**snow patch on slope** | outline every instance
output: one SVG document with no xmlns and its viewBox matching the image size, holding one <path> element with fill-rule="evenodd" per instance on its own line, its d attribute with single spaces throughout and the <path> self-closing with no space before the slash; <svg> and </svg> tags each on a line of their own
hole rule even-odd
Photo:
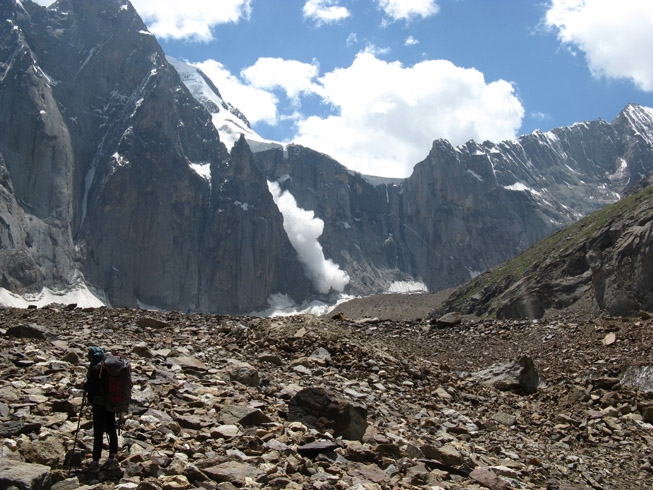
<svg viewBox="0 0 653 490">
<path fill-rule="evenodd" d="M 101 300 L 83 283 L 78 283 L 63 291 L 56 291 L 45 287 L 41 292 L 34 294 L 28 294 L 21 296 L 11 292 L 3 288 L 0 288 L 0 305 L 4 307 L 25 308 L 32 306 L 42 307 L 53 303 L 62 304 L 75 304 L 79 307 L 84 308 L 95 308 L 105 306 L 105 303 Z"/>
<path fill-rule="evenodd" d="M 386 292 L 389 293 L 399 293 L 406 294 L 421 293 L 425 293 L 429 291 L 427 285 L 420 281 L 397 281 L 392 283 Z"/>
</svg>

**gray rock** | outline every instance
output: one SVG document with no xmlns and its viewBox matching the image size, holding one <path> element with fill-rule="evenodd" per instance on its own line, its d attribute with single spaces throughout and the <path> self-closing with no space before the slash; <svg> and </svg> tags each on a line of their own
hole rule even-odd
<svg viewBox="0 0 653 490">
<path fill-rule="evenodd" d="M 620 377 L 620 381 L 622 385 L 639 390 L 646 393 L 653 393 L 653 366 L 629 366 Z"/>
<path fill-rule="evenodd" d="M 328 350 L 325 349 L 321 347 L 312 352 L 310 357 L 314 358 L 327 363 L 332 361 L 331 355 Z"/>
<path fill-rule="evenodd" d="M 62 361 L 71 364 L 76 365 L 80 363 L 80 357 L 76 351 L 74 351 L 70 350 L 65 353 L 64 354 L 61 358 Z"/>
<path fill-rule="evenodd" d="M 32 324 L 27 325 L 13 326 L 7 329 L 6 334 L 8 336 L 22 338 L 45 339 L 53 335 L 48 328 Z"/>
<path fill-rule="evenodd" d="M 142 317 L 137 320 L 137 325 L 141 328 L 147 329 L 151 329 L 155 330 L 170 327 L 170 324 L 164 321 L 155 318 L 147 317 Z"/>
<path fill-rule="evenodd" d="M 510 488 L 508 482 L 502 479 L 494 473 L 489 468 L 485 467 L 479 467 L 474 470 L 470 473 L 470 477 L 477 482 L 491 490 L 505 490 Z"/>
<path fill-rule="evenodd" d="M 6 489 L 15 488 L 19 490 L 50 490 L 51 486 L 51 471 L 49 467 L 41 464 L 30 464 L 12 460 L 0 459 L 0 488 Z"/>
<path fill-rule="evenodd" d="M 228 405 L 220 408 L 219 421 L 224 424 L 229 425 L 238 424 L 242 426 L 258 426 L 272 421 L 261 411 L 261 410 L 244 406 Z"/>
<path fill-rule="evenodd" d="M 31 423 L 27 422 L 13 421 L 8 422 L 4 422 L 0 423 L 0 437 L 14 437 L 23 434 L 30 434 L 37 433 L 40 431 L 42 424 L 33 422 Z"/>
<path fill-rule="evenodd" d="M 493 420 L 505 426 L 509 427 L 515 424 L 517 419 L 514 415 L 503 412 L 498 412 L 492 416 L 492 420 Z"/>
<path fill-rule="evenodd" d="M 232 359 L 229 359 L 226 371 L 230 380 L 239 382 L 247 386 L 258 387 L 260 383 L 260 377 L 257 370 L 250 364 Z"/>
<path fill-rule="evenodd" d="M 532 358 L 528 356 L 523 356 L 516 360 L 499 364 L 472 374 L 472 378 L 484 384 L 490 385 L 499 390 L 504 391 L 512 391 L 525 394 L 531 394 L 536 392 L 539 385 L 539 376 L 533 362 Z"/>
<path fill-rule="evenodd" d="M 79 489 L 81 485 L 79 479 L 76 477 L 72 477 L 58 482 L 52 485 L 51 490 L 74 490 Z"/>
<path fill-rule="evenodd" d="M 331 452 L 333 451 L 339 446 L 332 441 L 316 441 L 310 443 L 304 444 L 297 447 L 297 452 L 301 455 L 309 458 L 313 458 L 317 457 L 320 453 Z"/>
<path fill-rule="evenodd" d="M 322 430 L 333 430 L 336 437 L 341 436 L 346 439 L 355 440 L 362 440 L 367 426 L 367 408 L 363 405 L 353 403 L 338 397 L 333 393 L 323 388 L 306 388 L 297 393 L 288 403 L 288 419 L 299 421 Z"/>
<path fill-rule="evenodd" d="M 216 482 L 227 482 L 241 486 L 246 483 L 247 479 L 251 479 L 258 483 L 264 483 L 268 480 L 265 473 L 254 466 L 248 464 L 237 462 L 227 462 L 204 469 L 204 473 Z"/>
<path fill-rule="evenodd" d="M 223 425 L 220 425 L 211 429 L 211 436 L 215 438 L 231 439 L 242 435 L 242 432 L 238 426 L 234 424 L 227 424 Z"/>
<path fill-rule="evenodd" d="M 434 326 L 444 328 L 457 325 L 462 322 L 462 314 L 458 312 L 450 312 L 436 318 L 431 318 L 430 323 Z"/>
<path fill-rule="evenodd" d="M 21 446 L 21 452 L 28 461 L 52 467 L 57 467 L 63 464 L 65 457 L 65 449 L 61 441 L 57 437 L 50 436 L 42 440 L 38 439 L 33 441 L 25 441 Z"/>
<path fill-rule="evenodd" d="M 262 362 L 265 362 L 280 366 L 284 363 L 282 359 L 279 355 L 275 354 L 263 353 L 258 356 L 258 360 Z"/>
<path fill-rule="evenodd" d="M 133 347 L 132 351 L 131 351 L 133 355 L 135 355 L 139 357 L 148 358 L 148 359 L 153 357 L 153 355 L 152 351 L 148 346 L 144 345 L 137 345 Z"/>
<path fill-rule="evenodd" d="M 169 364 L 179 366 L 183 369 L 202 371 L 208 371 L 209 367 L 205 363 L 198 359 L 194 357 L 186 356 L 181 356 L 179 357 L 169 357 L 167 360 Z"/>
<path fill-rule="evenodd" d="M 427 458 L 433 459 L 452 467 L 457 467 L 461 466 L 465 463 L 465 459 L 461 453 L 454 447 L 450 445 L 446 445 L 439 447 L 428 445 L 423 445 L 420 449 Z"/>
<path fill-rule="evenodd" d="M 653 405 L 649 405 L 647 406 L 643 406 L 641 409 L 642 420 L 647 423 L 653 423 Z"/>
</svg>

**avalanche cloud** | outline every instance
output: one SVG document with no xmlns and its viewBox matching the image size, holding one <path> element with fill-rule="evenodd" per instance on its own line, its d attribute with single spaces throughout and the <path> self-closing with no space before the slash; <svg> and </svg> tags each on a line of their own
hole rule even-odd
<svg viewBox="0 0 653 490">
<path fill-rule="evenodd" d="M 278 183 L 268 181 L 268 187 L 272 196 L 284 219 L 284 228 L 290 241 L 297 253 L 299 260 L 304 267 L 307 276 L 320 293 L 325 294 L 332 290 L 342 292 L 350 280 L 349 275 L 330 259 L 326 259 L 318 239 L 322 235 L 324 227 L 323 220 L 316 218 L 313 211 L 305 210 L 299 207 L 294 197 L 287 191 L 282 192 Z"/>
</svg>

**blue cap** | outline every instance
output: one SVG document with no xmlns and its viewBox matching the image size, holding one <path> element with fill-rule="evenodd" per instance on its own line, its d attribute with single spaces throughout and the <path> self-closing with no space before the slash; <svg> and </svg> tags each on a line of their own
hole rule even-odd
<svg viewBox="0 0 653 490">
<path fill-rule="evenodd" d="M 104 356 L 104 352 L 102 348 L 95 346 L 89 348 L 88 353 L 88 360 L 91 361 L 95 359 L 98 359 Z"/>
</svg>

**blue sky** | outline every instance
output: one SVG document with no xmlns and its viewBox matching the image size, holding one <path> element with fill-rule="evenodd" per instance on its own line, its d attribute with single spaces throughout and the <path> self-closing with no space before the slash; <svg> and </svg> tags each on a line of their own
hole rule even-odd
<svg viewBox="0 0 653 490">
<path fill-rule="evenodd" d="M 428 154 L 433 139 L 444 138 L 457 145 L 470 139 L 499 141 L 532 132 L 599 118 L 610 121 L 630 102 L 653 107 L 653 0 L 183 0 L 131 0 L 134 6 L 168 54 L 201 67 L 213 80 L 224 98 L 242 111 L 261 137 L 283 142 L 294 141 L 331 155 L 349 168 L 371 174 L 403 178 Z"/>
</svg>

